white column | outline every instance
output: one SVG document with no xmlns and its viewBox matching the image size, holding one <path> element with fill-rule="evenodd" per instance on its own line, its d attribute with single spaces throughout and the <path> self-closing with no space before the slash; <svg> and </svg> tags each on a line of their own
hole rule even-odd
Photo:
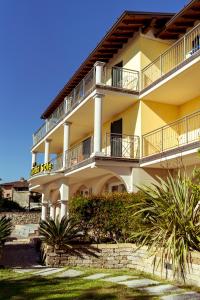
<svg viewBox="0 0 200 300">
<path fill-rule="evenodd" d="M 98 154 L 102 155 L 102 117 L 102 103 L 103 99 L 102 99 L 104 95 L 102 94 L 97 93 L 94 97 L 94 154 Z"/>
<path fill-rule="evenodd" d="M 47 217 L 47 212 L 48 202 L 42 202 L 42 206 L 41 219 L 44 221 L 46 221 Z"/>
<path fill-rule="evenodd" d="M 96 85 L 100 85 L 104 84 L 104 69 L 103 71 L 105 64 L 104 62 L 97 61 L 94 65 L 94 66 L 96 70 Z"/>
<path fill-rule="evenodd" d="M 55 220 L 56 220 L 60 218 L 60 203 L 58 202 L 55 209 Z"/>
<path fill-rule="evenodd" d="M 66 122 L 63 126 L 64 126 L 64 130 L 63 143 L 63 167 L 65 168 L 67 164 L 67 153 L 68 155 L 67 151 L 69 150 L 70 140 L 70 127 L 71 123 Z"/>
<path fill-rule="evenodd" d="M 44 163 L 48 163 L 49 162 L 50 154 L 50 144 L 51 140 L 47 140 L 49 139 L 45 140 L 45 148 L 44 159 Z"/>
<path fill-rule="evenodd" d="M 61 200 L 61 207 L 60 216 L 61 220 L 63 217 L 68 215 L 67 208 L 67 202 L 69 201 L 65 200 Z"/>
<path fill-rule="evenodd" d="M 64 216 L 67 216 L 68 214 L 67 208 L 67 204 L 69 199 L 69 186 L 66 184 L 62 183 L 59 190 L 60 192 L 61 209 L 60 219 L 61 218 Z"/>
<path fill-rule="evenodd" d="M 32 154 L 32 168 L 34 166 L 37 160 L 37 153 L 33 151 Z"/>
<path fill-rule="evenodd" d="M 50 205 L 50 217 L 53 221 L 55 218 L 55 206 L 52 202 Z"/>
</svg>

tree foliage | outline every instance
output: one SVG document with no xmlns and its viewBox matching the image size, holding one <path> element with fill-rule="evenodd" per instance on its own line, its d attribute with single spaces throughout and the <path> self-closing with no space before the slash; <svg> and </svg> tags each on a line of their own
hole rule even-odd
<svg viewBox="0 0 200 300">
<path fill-rule="evenodd" d="M 131 233 L 137 225 L 137 222 L 134 222 L 133 215 L 133 211 L 132 204 L 138 201 L 143 197 L 141 193 L 134 194 L 126 193 L 110 193 L 108 194 L 98 195 L 94 195 L 89 197 L 77 196 L 70 200 L 70 215 L 76 220 L 81 223 L 81 227 L 82 227 L 84 231 L 88 232 L 91 240 L 99 243 L 102 242 L 125 242 L 130 241 Z"/>
<path fill-rule="evenodd" d="M 0 246 L 2 246 L 11 233 L 12 229 L 12 225 L 11 220 L 10 218 L 6 218 L 4 215 L 1 219 L 0 217 Z"/>
</svg>

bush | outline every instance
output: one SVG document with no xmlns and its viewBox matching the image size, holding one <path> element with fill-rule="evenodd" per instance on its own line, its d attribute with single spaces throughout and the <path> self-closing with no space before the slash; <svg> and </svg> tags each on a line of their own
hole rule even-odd
<svg viewBox="0 0 200 300">
<path fill-rule="evenodd" d="M 80 231 L 80 225 L 71 218 L 69 220 L 67 217 L 63 217 L 60 221 L 58 218 L 55 221 L 52 219 L 45 221 L 41 221 L 40 224 L 39 230 L 41 237 L 42 241 L 46 244 L 52 247 L 54 251 L 57 249 L 71 249 L 71 244 L 79 239 L 83 237 L 83 235 Z"/>
<path fill-rule="evenodd" d="M 22 212 L 26 210 L 17 203 L 13 201 L 6 199 L 1 199 L 0 202 L 0 212 L 11 212 L 13 211 Z"/>
<path fill-rule="evenodd" d="M 0 218 L 0 246 L 2 246 L 11 233 L 12 227 L 11 219 L 4 216 Z"/>
<path fill-rule="evenodd" d="M 148 246 L 150 253 L 155 255 L 159 252 L 161 253 L 161 257 L 158 262 L 163 268 L 164 262 L 170 262 L 172 265 L 172 270 L 175 277 L 185 279 L 185 274 L 190 268 L 192 263 L 191 258 L 191 252 L 195 250 L 200 252 L 200 214 L 199 187 L 195 184 L 184 174 L 182 176 L 179 172 L 177 178 L 173 178 L 170 174 L 166 180 L 158 178 L 159 182 L 148 186 L 141 187 L 141 191 L 145 194 L 141 202 L 133 205 L 133 209 L 135 210 L 134 216 L 137 217 L 138 222 L 138 226 L 133 233 L 134 240 L 136 239 L 138 246 L 144 245 Z"/>
<path fill-rule="evenodd" d="M 91 241 L 99 242 L 125 242 L 130 241 L 131 234 L 137 224 L 134 220 L 133 215 L 133 211 L 134 211 L 132 207 L 133 203 L 138 202 L 143 197 L 141 193 L 134 194 L 126 193 L 109 193 L 111 194 L 98 195 L 94 195 L 86 198 L 80 195 L 75 197 L 70 200 L 69 206 L 70 214 L 76 221 L 81 223 L 82 230 L 89 233 Z"/>
</svg>

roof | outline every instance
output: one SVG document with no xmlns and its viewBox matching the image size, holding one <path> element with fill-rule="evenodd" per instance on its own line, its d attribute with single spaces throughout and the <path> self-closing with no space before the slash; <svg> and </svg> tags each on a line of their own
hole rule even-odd
<svg viewBox="0 0 200 300">
<path fill-rule="evenodd" d="M 107 33 L 95 48 L 81 65 L 71 78 L 62 89 L 51 103 L 42 115 L 41 118 L 46 119 L 59 105 L 64 99 L 78 84 L 91 69 L 96 61 L 108 62 L 118 50 L 122 48 L 124 44 L 128 42 L 129 38 L 133 37 L 134 33 L 138 32 L 139 30 L 145 33 L 151 28 L 157 32 L 159 29 L 164 27 L 164 25 L 175 15 L 172 13 L 150 12 L 125 11 Z"/>
<path fill-rule="evenodd" d="M 22 180 L 18 181 L 9 182 L 1 184 L 0 185 L 1 187 L 12 186 L 10 187 L 17 188 L 26 188 L 24 187 L 28 188 L 29 186 L 28 182 L 27 181 L 27 180 L 22 181 Z"/>
<path fill-rule="evenodd" d="M 200 19 L 200 0 L 192 0 L 185 6 L 165 24 L 164 28 L 158 31 L 158 35 L 157 33 L 156 36 L 163 39 L 178 39 L 180 34 L 185 34 L 188 28 L 189 27 L 193 27 L 195 22 Z"/>
</svg>

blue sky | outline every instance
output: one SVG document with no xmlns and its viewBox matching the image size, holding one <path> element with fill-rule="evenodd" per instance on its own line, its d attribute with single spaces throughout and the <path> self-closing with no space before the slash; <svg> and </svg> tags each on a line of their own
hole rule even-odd
<svg viewBox="0 0 200 300">
<path fill-rule="evenodd" d="M 160 11 L 176 12 L 188 2 L 187 0 L 170 0 L 166 1 L 154 0 L 150 1 L 144 0 L 72 0 L 0 0 L 0 101 L 1 105 L 0 112 L 0 177 L 5 181 L 15 180 L 22 176 L 28 178 L 31 162 L 30 150 L 32 145 L 32 134 L 41 124 L 40 115 L 82 62 L 124 10 Z"/>
</svg>

